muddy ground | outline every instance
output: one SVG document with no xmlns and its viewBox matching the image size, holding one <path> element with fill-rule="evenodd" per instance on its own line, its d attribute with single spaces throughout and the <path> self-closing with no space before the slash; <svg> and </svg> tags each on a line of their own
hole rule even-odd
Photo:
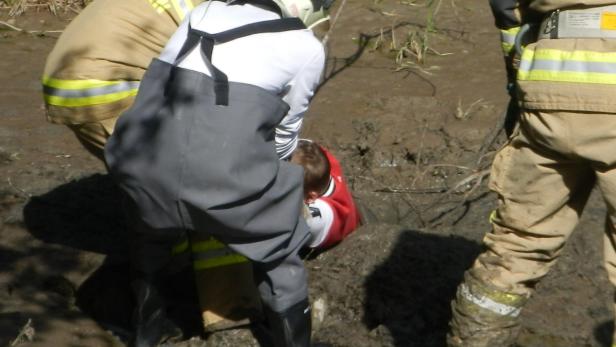
<svg viewBox="0 0 616 347">
<path fill-rule="evenodd" d="M 495 196 L 487 191 L 484 172 L 498 147 L 506 140 L 502 134 L 490 141 L 507 102 L 499 43 L 486 2 L 474 0 L 442 0 L 433 21 L 423 6 L 415 2 L 349 0 L 333 31 L 326 81 L 316 95 L 302 135 L 322 142 L 341 159 L 356 198 L 369 210 L 370 221 L 340 246 L 308 262 L 312 300 L 326 303 L 325 319 L 316 322 L 314 338 L 341 346 L 444 346 L 450 302 L 463 273 L 481 250 L 480 239 L 489 228 L 488 215 L 495 205 Z M 39 81 L 45 58 L 59 34 L 50 32 L 40 35 L 0 29 L 0 262 L 0 346 L 123 346 L 128 332 L 130 300 L 126 285 L 126 233 L 116 190 L 106 176 L 103 165 L 85 152 L 66 128 L 45 122 Z M 555 268 L 540 285 L 523 313 L 523 327 L 518 346 L 610 346 L 612 318 L 612 290 L 601 264 L 601 235 L 605 210 L 597 194 L 591 198 L 581 222 Z M 185 284 L 169 288 L 169 295 L 178 298 L 174 315 L 184 328 L 187 340 L 177 346 L 258 346 L 249 329 L 200 336 L 190 276 L 179 272 L 176 282 Z M 11 24 L 30 31 L 60 31 L 76 13 L 68 11 L 53 16 L 43 8 L 29 8 L 24 15 L 11 19 Z M 404 44 L 420 54 L 422 62 L 408 52 L 403 60 L 395 60 Z M 9 20 L 7 9 L 0 11 L 0 20 Z M 484 177 L 479 184 L 472 177 Z"/>
</svg>

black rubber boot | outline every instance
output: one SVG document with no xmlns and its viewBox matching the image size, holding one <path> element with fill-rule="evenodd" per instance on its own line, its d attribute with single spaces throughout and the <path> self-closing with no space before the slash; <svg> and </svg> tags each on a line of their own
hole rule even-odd
<svg viewBox="0 0 616 347">
<path fill-rule="evenodd" d="M 311 335 L 311 317 L 310 306 L 307 299 L 300 302 L 283 312 L 275 312 L 267 308 L 265 310 L 267 321 L 271 334 L 274 347 L 310 347 Z"/>
<path fill-rule="evenodd" d="M 170 339 L 182 337 L 182 331 L 171 321 L 167 318 L 165 304 L 156 282 L 153 278 L 145 276 L 137 276 L 131 283 L 133 291 L 136 297 L 136 306 L 134 314 L 135 335 L 129 347 L 156 347 Z"/>
</svg>

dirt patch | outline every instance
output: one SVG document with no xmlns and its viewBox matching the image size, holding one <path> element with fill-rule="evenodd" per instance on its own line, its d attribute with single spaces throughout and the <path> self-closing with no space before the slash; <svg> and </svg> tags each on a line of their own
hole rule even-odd
<svg viewBox="0 0 616 347">
<path fill-rule="evenodd" d="M 481 250 L 480 240 L 489 227 L 487 216 L 495 205 L 494 196 L 487 192 L 483 170 L 487 169 L 494 152 L 505 140 L 502 134 L 492 143 L 486 143 L 506 105 L 505 81 L 498 39 L 487 4 L 464 0 L 442 2 L 433 26 L 424 7 L 389 1 L 366 2 L 349 0 L 332 36 L 326 81 L 315 96 L 302 136 L 313 138 L 330 148 L 341 160 L 353 191 L 373 223 L 362 227 L 344 244 L 308 262 L 311 298 L 325 313 L 322 320 L 315 321 L 315 339 L 343 346 L 443 346 L 449 316 L 449 304 L 465 270 Z M 66 128 L 45 122 L 39 81 L 45 59 L 58 33 L 38 35 L 1 30 L 0 49 L 4 54 L 0 64 L 0 287 L 0 346 L 12 342 L 29 319 L 34 329 L 34 340 L 17 346 L 123 346 L 129 333 L 132 302 L 127 288 L 125 259 L 127 237 L 116 189 L 105 174 L 103 165 L 84 151 Z M 601 234 L 605 210 L 599 198 L 593 195 L 579 227 L 551 274 L 542 282 L 523 313 L 523 330 L 518 342 L 519 346 L 610 346 L 612 317 L 612 289 L 601 266 Z M 221 332 L 208 337 L 199 336 L 191 274 L 180 270 L 167 289 L 167 295 L 176 305 L 175 319 L 184 327 L 186 340 L 177 346 L 258 346 L 259 327 Z M 61 30 L 72 15 L 69 11 L 57 16 L 29 9 L 25 15 L 15 18 L 14 25 L 27 30 L 50 31 Z M 420 64 L 416 53 L 423 53 Z"/>
</svg>

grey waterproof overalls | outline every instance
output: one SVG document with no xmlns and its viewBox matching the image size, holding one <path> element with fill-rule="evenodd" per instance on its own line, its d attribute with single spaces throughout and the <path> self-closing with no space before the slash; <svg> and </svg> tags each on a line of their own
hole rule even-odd
<svg viewBox="0 0 616 347">
<path fill-rule="evenodd" d="M 254 264 L 257 283 L 264 303 L 272 310 L 280 312 L 307 298 L 307 282 L 305 269 L 297 253 L 307 240 L 309 232 L 301 213 L 303 197 L 303 169 L 299 166 L 279 160 L 275 148 L 275 129 L 290 107 L 277 95 L 253 85 L 228 81 L 226 75 L 210 63 L 215 44 L 258 33 L 306 29 L 298 18 L 287 18 L 251 24 L 216 34 L 210 34 L 191 29 L 174 65 L 154 58 L 144 77 L 133 106 L 122 115 L 105 148 L 105 158 L 112 176 L 129 197 L 139 221 L 133 259 L 134 265 L 144 271 L 156 271 L 164 263 L 165 251 L 159 246 L 173 244 L 189 230 L 209 233 L 235 251 L 249 258 Z M 179 60 L 198 45 L 213 76 L 175 66 Z M 157 246 L 160 252 L 151 252 Z"/>
</svg>

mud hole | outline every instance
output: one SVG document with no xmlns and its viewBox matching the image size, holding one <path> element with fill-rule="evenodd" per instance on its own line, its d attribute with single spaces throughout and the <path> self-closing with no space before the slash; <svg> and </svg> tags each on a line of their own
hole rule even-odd
<svg viewBox="0 0 616 347">
<path fill-rule="evenodd" d="M 484 170 L 488 167 L 494 152 L 505 140 L 501 133 L 493 143 L 487 143 L 507 103 L 498 38 L 486 3 L 473 0 L 442 1 L 433 29 L 428 27 L 424 8 L 387 0 L 370 2 L 349 0 L 333 34 L 326 81 L 316 95 L 302 134 L 325 144 L 341 159 L 355 196 L 371 221 L 340 246 L 308 262 L 311 300 L 325 307 L 324 319 L 315 323 L 314 339 L 340 346 L 444 346 L 450 302 L 463 273 L 481 250 L 480 240 L 489 227 L 487 216 L 495 205 L 494 195 L 487 191 Z M 29 319 L 34 330 L 32 341 L 15 341 L 17 346 L 123 346 L 129 329 L 131 301 L 126 282 L 126 233 L 116 189 L 110 182 L 101 163 L 90 157 L 64 127 L 45 123 L 39 80 L 45 59 L 58 34 L 33 35 L 0 29 L 0 171 L 0 346 L 12 344 Z M 578 228 L 553 271 L 540 285 L 523 314 L 523 329 L 518 346 L 611 346 L 612 290 L 601 264 L 601 237 L 605 210 L 599 198 L 593 195 Z M 175 301 L 173 316 L 183 325 L 187 340 L 176 346 L 258 346 L 256 330 L 238 329 L 203 337 L 199 333 L 194 288 L 188 271 L 176 273 L 166 294 Z M 67 12 L 56 16 L 29 8 L 25 15 L 15 18 L 12 24 L 27 30 L 61 30 L 75 13 Z M 405 43 L 412 43 L 417 37 L 429 39 L 422 64 L 410 54 L 396 64 L 396 55 Z M 7 20 L 7 12 L 0 12 L 0 20 Z"/>
</svg>

